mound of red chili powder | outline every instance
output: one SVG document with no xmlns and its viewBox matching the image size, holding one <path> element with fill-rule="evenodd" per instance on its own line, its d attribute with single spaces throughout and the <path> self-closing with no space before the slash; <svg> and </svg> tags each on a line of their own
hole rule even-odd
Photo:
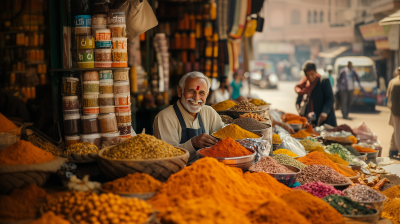
<svg viewBox="0 0 400 224">
<path fill-rule="evenodd" d="M 237 157 L 244 156 L 252 154 L 252 152 L 247 149 L 231 138 L 229 137 L 219 141 L 217 144 L 209 148 L 205 148 L 198 152 L 202 155 L 212 157 Z"/>
</svg>

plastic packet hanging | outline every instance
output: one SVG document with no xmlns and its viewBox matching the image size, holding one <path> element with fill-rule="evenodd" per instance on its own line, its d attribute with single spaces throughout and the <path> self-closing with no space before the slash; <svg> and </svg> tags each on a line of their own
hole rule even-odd
<svg viewBox="0 0 400 224">
<path fill-rule="evenodd" d="M 372 131 L 365 123 L 365 122 L 360 123 L 357 127 L 353 128 L 353 132 L 358 136 L 356 137 L 360 138 L 360 140 L 361 142 L 366 141 L 377 141 L 377 137 L 379 137 L 374 133 Z"/>
<path fill-rule="evenodd" d="M 292 137 L 290 135 L 287 131 L 282 128 L 278 126 L 277 125 L 276 130 L 280 136 L 282 142 L 279 146 L 278 149 L 286 149 L 300 156 L 301 157 L 306 155 L 305 149 L 303 146 L 299 141 Z"/>
<path fill-rule="evenodd" d="M 247 138 L 240 141 L 239 142 L 242 146 L 248 148 L 252 149 L 257 152 L 256 158 L 255 161 L 256 162 L 261 158 L 267 156 L 271 156 L 272 152 L 271 148 L 272 148 L 270 143 L 268 141 L 264 140 L 259 140 Z"/>
<path fill-rule="evenodd" d="M 270 110 L 269 114 L 272 119 L 278 122 L 282 122 L 281 115 L 280 113 L 273 109 L 270 109 Z"/>
</svg>

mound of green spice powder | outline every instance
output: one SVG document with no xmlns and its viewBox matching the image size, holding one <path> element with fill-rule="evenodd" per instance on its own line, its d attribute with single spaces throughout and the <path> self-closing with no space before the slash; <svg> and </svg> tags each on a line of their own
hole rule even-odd
<svg viewBox="0 0 400 224">
<path fill-rule="evenodd" d="M 358 202 L 356 202 L 347 197 L 333 194 L 325 197 L 322 199 L 329 204 L 334 208 L 340 213 L 342 214 L 353 215 L 364 215 L 373 214 L 376 212 L 370 207 L 368 207 L 362 203 Z"/>
</svg>

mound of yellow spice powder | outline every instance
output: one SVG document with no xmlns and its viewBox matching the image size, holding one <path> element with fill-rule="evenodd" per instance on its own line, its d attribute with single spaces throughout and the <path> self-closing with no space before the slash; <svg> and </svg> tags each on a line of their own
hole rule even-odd
<svg viewBox="0 0 400 224">
<path fill-rule="evenodd" d="M 254 207 L 263 203 L 275 195 L 266 187 L 261 187 L 255 183 L 249 182 L 243 178 L 242 172 L 237 168 L 232 169 L 214 158 L 206 157 L 195 162 L 191 165 L 185 167 L 180 171 L 170 176 L 170 177 L 155 196 L 148 201 L 160 212 L 166 211 L 170 207 L 175 207 L 186 201 L 194 199 L 200 199 L 211 198 L 223 206 L 230 206 L 236 209 L 237 212 L 243 215 L 249 211 Z"/>
<path fill-rule="evenodd" d="M 151 176 L 147 174 L 138 172 L 133 174 L 129 174 L 125 177 L 117 179 L 113 181 L 103 184 L 102 189 L 115 193 L 146 193 L 158 191 L 159 189 L 162 185 L 162 183 Z"/>
<path fill-rule="evenodd" d="M 258 138 L 262 137 L 254 133 L 248 131 L 242 128 L 235 124 L 231 124 L 223 128 L 212 134 L 215 137 L 223 139 L 226 138 L 230 137 L 235 140 L 241 140 L 247 138 Z"/>
<path fill-rule="evenodd" d="M 152 159 L 172 157 L 183 155 L 184 151 L 174 147 L 171 145 L 163 141 L 158 139 L 151 135 L 143 134 L 139 134 L 131 138 L 118 145 L 114 146 L 103 153 L 104 157 L 115 159 L 132 159 L 136 160 L 141 159 Z"/>
<path fill-rule="evenodd" d="M 236 103 L 230 100 L 226 100 L 211 106 L 214 110 L 219 111 L 224 111 L 229 109 L 236 105 Z"/>
<path fill-rule="evenodd" d="M 273 153 L 274 155 L 279 154 L 283 154 L 287 155 L 291 157 L 298 157 L 298 155 L 286 149 L 280 149 L 273 151 Z"/>
</svg>

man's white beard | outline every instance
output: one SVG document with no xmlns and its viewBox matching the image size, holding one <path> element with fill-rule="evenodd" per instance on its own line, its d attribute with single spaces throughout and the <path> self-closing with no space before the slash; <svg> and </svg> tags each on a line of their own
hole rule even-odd
<svg viewBox="0 0 400 224">
<path fill-rule="evenodd" d="M 181 97 L 181 103 L 186 110 L 191 113 L 196 113 L 200 112 L 201 108 L 204 106 L 204 102 L 201 100 L 199 100 L 197 101 L 192 98 L 185 100 L 184 97 Z M 198 105 L 194 105 L 189 102 L 189 101 L 197 103 L 199 103 Z"/>
</svg>

